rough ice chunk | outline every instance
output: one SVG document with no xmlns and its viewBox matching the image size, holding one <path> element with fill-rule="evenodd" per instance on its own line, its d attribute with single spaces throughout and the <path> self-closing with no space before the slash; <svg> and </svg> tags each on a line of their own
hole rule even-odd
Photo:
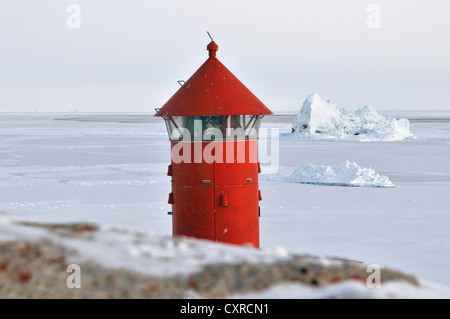
<svg viewBox="0 0 450 319">
<path fill-rule="evenodd" d="M 300 183 L 323 185 L 341 186 L 360 187 L 378 187 L 383 188 L 390 187 L 394 187 L 394 184 L 390 181 L 388 177 L 379 175 L 373 168 L 362 168 L 356 162 L 347 161 L 339 165 L 333 166 L 314 165 L 309 163 L 295 169 L 293 173 L 285 179 L 288 181 Z"/>
<path fill-rule="evenodd" d="M 354 112 L 339 108 L 329 100 L 327 101 L 321 99 L 318 93 L 315 93 L 306 98 L 302 106 L 300 113 L 294 120 L 292 126 L 292 133 L 296 133 L 306 135 L 322 134 L 335 138 L 347 140 L 370 141 L 394 141 L 414 137 L 410 130 L 410 122 L 406 119 L 397 119 L 380 115 L 375 109 L 368 105 L 361 108 Z"/>
</svg>

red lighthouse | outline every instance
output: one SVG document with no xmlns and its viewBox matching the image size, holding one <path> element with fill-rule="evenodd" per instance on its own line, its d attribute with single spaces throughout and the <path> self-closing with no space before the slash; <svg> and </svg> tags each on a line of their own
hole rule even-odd
<svg viewBox="0 0 450 319">
<path fill-rule="evenodd" d="M 209 57 L 199 68 L 160 109 L 156 109 L 156 115 L 164 118 L 171 142 L 171 162 L 167 173 L 171 177 L 172 191 L 169 195 L 169 202 L 172 206 L 172 226 L 173 236 L 186 236 L 234 244 L 250 244 L 259 248 L 259 203 L 261 196 L 258 186 L 258 174 L 260 170 L 258 159 L 258 133 L 261 119 L 264 115 L 273 113 L 215 57 L 219 46 L 213 41 L 208 44 Z"/>
</svg>

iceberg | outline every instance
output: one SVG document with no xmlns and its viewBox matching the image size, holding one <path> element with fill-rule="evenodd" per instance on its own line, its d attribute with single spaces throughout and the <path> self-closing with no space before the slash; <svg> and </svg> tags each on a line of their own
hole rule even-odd
<svg viewBox="0 0 450 319">
<path fill-rule="evenodd" d="M 335 140 L 340 140 L 361 141 L 365 142 L 374 141 L 396 141 L 414 137 L 410 130 L 410 122 L 406 119 L 397 119 L 380 115 L 373 107 L 367 105 L 355 111 L 349 111 L 343 108 L 339 108 L 329 100 L 328 101 L 322 100 L 318 93 L 314 93 L 306 98 L 299 113 L 293 121 L 292 126 L 292 132 L 289 137 L 285 136 L 286 139 L 311 139 L 315 136 L 319 139 L 327 138 Z"/>
<path fill-rule="evenodd" d="M 379 175 L 373 168 L 363 168 L 353 161 L 348 161 L 335 166 L 316 165 L 309 163 L 295 169 L 292 174 L 287 177 L 285 181 L 308 184 L 338 186 L 359 187 L 389 188 L 394 187 L 394 184 L 390 181 L 388 177 Z"/>
</svg>

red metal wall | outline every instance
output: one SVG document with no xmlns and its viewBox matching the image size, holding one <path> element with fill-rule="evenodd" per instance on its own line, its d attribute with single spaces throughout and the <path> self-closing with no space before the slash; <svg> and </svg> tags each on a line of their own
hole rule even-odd
<svg viewBox="0 0 450 319">
<path fill-rule="evenodd" d="M 179 143 L 187 143 L 183 145 L 184 151 L 190 151 L 190 163 L 184 162 L 176 163 L 172 155 L 172 162 L 168 174 L 172 176 L 172 191 L 168 201 L 172 204 L 173 236 L 187 236 L 234 244 L 250 244 L 259 248 L 259 200 L 258 179 L 259 165 L 257 161 L 257 140 L 251 141 L 214 142 L 214 149 L 211 153 L 211 146 L 209 142 L 171 142 L 171 150 Z M 208 145 L 207 152 L 215 157 L 211 164 L 211 157 L 206 161 L 201 155 L 201 163 L 194 163 L 195 159 L 199 160 L 199 151 L 203 152 Z"/>
</svg>

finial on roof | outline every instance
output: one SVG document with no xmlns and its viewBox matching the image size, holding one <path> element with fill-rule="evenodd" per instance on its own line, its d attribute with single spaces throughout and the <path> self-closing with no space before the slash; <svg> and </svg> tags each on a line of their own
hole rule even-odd
<svg viewBox="0 0 450 319">
<path fill-rule="evenodd" d="M 208 44 L 207 49 L 209 52 L 209 57 L 214 57 L 212 58 L 216 57 L 216 51 L 218 51 L 218 45 L 213 41 L 212 41 Z"/>
</svg>

